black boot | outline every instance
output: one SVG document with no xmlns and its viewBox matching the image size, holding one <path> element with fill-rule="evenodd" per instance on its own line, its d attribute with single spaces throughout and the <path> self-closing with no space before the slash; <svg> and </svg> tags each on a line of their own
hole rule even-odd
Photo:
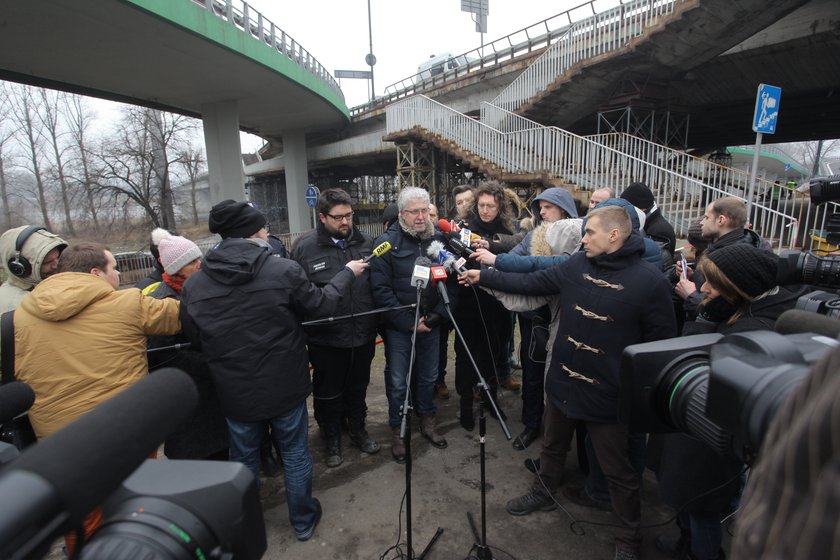
<svg viewBox="0 0 840 560">
<path fill-rule="evenodd" d="M 366 453 L 371 454 L 377 453 L 380 449 L 380 445 L 369 435 L 365 428 L 363 419 L 359 420 L 349 420 L 349 434 L 351 443 Z"/>
<path fill-rule="evenodd" d="M 341 432 L 339 426 L 330 426 L 322 428 L 326 439 L 325 455 L 327 467 L 332 468 L 336 467 L 343 463 L 343 460 L 341 446 Z"/>
</svg>

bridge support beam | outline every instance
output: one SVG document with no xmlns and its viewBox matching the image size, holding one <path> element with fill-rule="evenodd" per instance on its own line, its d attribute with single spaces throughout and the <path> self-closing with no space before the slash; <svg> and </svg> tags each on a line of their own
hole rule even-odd
<svg viewBox="0 0 840 560">
<path fill-rule="evenodd" d="M 283 144 L 286 192 L 290 232 L 306 231 L 314 227 L 310 218 L 312 210 L 306 206 L 305 195 L 306 188 L 309 183 L 305 136 L 303 130 L 283 131 Z"/>
<path fill-rule="evenodd" d="M 242 160 L 238 114 L 238 103 L 234 100 L 205 104 L 201 105 L 209 180 L 209 199 L 211 206 L 225 199 L 243 200 L 245 179 Z"/>
<path fill-rule="evenodd" d="M 437 183 L 435 159 L 435 148 L 429 144 L 410 141 L 396 144 L 397 152 L 397 186 L 399 191 L 405 186 L 414 186 L 422 188 L 428 191 L 432 201 L 436 201 L 437 189 Z"/>
</svg>

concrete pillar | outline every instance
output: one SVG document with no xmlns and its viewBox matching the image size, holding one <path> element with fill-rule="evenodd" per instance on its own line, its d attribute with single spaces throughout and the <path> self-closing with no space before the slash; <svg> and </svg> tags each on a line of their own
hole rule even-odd
<svg viewBox="0 0 840 560">
<path fill-rule="evenodd" d="M 245 177 L 242 163 L 237 101 L 232 100 L 201 105 L 200 109 L 202 114 L 209 179 L 209 196 L 211 206 L 225 199 L 244 200 Z"/>
<path fill-rule="evenodd" d="M 283 144 L 286 190 L 290 233 L 311 230 L 311 209 L 306 206 L 305 193 L 308 183 L 308 166 L 304 130 L 299 130 L 283 131 Z"/>
</svg>

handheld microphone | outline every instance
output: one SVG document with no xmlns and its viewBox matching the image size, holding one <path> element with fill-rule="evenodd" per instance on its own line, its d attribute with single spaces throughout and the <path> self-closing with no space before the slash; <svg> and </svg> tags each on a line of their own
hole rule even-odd
<svg viewBox="0 0 840 560">
<path fill-rule="evenodd" d="M 8 422 L 27 411 L 31 407 L 35 400 L 35 396 L 34 392 L 29 385 L 21 382 L 10 382 L 0 386 L 0 424 Z"/>
<path fill-rule="evenodd" d="M 451 252 L 447 251 L 443 243 L 434 239 L 430 244 L 427 250 L 427 254 L 433 261 L 436 260 L 438 265 L 443 265 L 448 260 L 457 258 Z"/>
<path fill-rule="evenodd" d="M 465 273 L 467 269 L 465 265 L 467 261 L 462 257 L 456 259 L 454 255 L 449 259 L 444 262 L 444 266 L 449 270 L 461 274 Z"/>
<path fill-rule="evenodd" d="M 430 274 L 431 261 L 427 257 L 421 256 L 415 260 L 415 264 L 411 280 L 412 285 L 419 289 L 417 290 L 423 289 L 427 286 Z"/>
<path fill-rule="evenodd" d="M 363 260 L 364 263 L 369 263 L 372 259 L 376 257 L 380 257 L 392 249 L 390 242 L 386 241 L 373 248 L 373 254 L 366 256 Z"/>
<path fill-rule="evenodd" d="M 452 232 L 459 232 L 460 228 L 459 224 L 454 221 L 448 221 L 444 219 L 440 219 L 438 223 L 438 227 L 441 232 L 448 234 Z"/>
<path fill-rule="evenodd" d="M 468 256 L 472 255 L 475 251 L 462 242 L 461 239 L 453 238 L 448 241 L 450 241 L 450 245 L 453 249 L 455 251 L 461 255 L 465 254 Z"/>
<path fill-rule="evenodd" d="M 440 219 L 438 225 L 438 226 L 442 233 L 449 234 L 454 239 L 459 239 L 466 244 L 465 238 L 468 234 L 469 240 L 484 239 L 477 234 L 473 233 L 468 229 L 462 227 L 464 222 L 449 222 L 443 219 Z"/>
<path fill-rule="evenodd" d="M 80 524 L 85 516 L 96 506 L 102 503 L 160 444 L 175 429 L 190 417 L 198 400 L 196 387 L 188 375 L 174 368 L 165 368 L 148 376 L 30 448 L 0 473 L 0 557 L 26 558 L 63 531 Z"/>
<path fill-rule="evenodd" d="M 791 334 L 811 332 L 836 339 L 840 334 L 840 320 L 812 312 L 796 309 L 791 309 L 782 313 L 776 321 L 774 330 L 778 333 L 783 334 Z"/>
</svg>

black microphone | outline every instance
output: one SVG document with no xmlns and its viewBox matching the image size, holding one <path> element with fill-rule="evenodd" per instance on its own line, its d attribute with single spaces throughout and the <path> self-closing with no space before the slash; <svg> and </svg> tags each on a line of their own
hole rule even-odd
<svg viewBox="0 0 840 560">
<path fill-rule="evenodd" d="M 468 256 L 472 255 L 475 251 L 463 243 L 462 243 L 460 239 L 454 237 L 448 240 L 450 244 L 454 251 L 461 255 L 465 254 Z"/>
<path fill-rule="evenodd" d="M 31 407 L 35 400 L 35 396 L 34 392 L 29 385 L 21 382 L 11 382 L 0 386 L 0 424 L 5 423 L 25 412 Z"/>
<path fill-rule="evenodd" d="M 164 368 L 143 379 L 25 451 L 16 461 L 7 465 L 0 474 L 0 557 L 27 558 L 45 542 L 65 531 L 80 524 L 84 517 L 114 491 L 127 476 L 149 457 L 172 431 L 190 417 L 198 400 L 196 387 L 188 375 L 174 368 Z"/>
<path fill-rule="evenodd" d="M 840 334 L 840 320 L 828 317 L 817 313 L 796 309 L 792 309 L 784 312 L 780 315 L 775 324 L 775 331 L 780 334 L 815 333 L 836 339 Z"/>
<path fill-rule="evenodd" d="M 418 289 L 422 289 L 426 287 L 428 283 L 430 274 L 430 268 L 432 264 L 429 258 L 421 256 L 415 260 L 415 264 L 411 280 L 411 284 Z"/>
</svg>

